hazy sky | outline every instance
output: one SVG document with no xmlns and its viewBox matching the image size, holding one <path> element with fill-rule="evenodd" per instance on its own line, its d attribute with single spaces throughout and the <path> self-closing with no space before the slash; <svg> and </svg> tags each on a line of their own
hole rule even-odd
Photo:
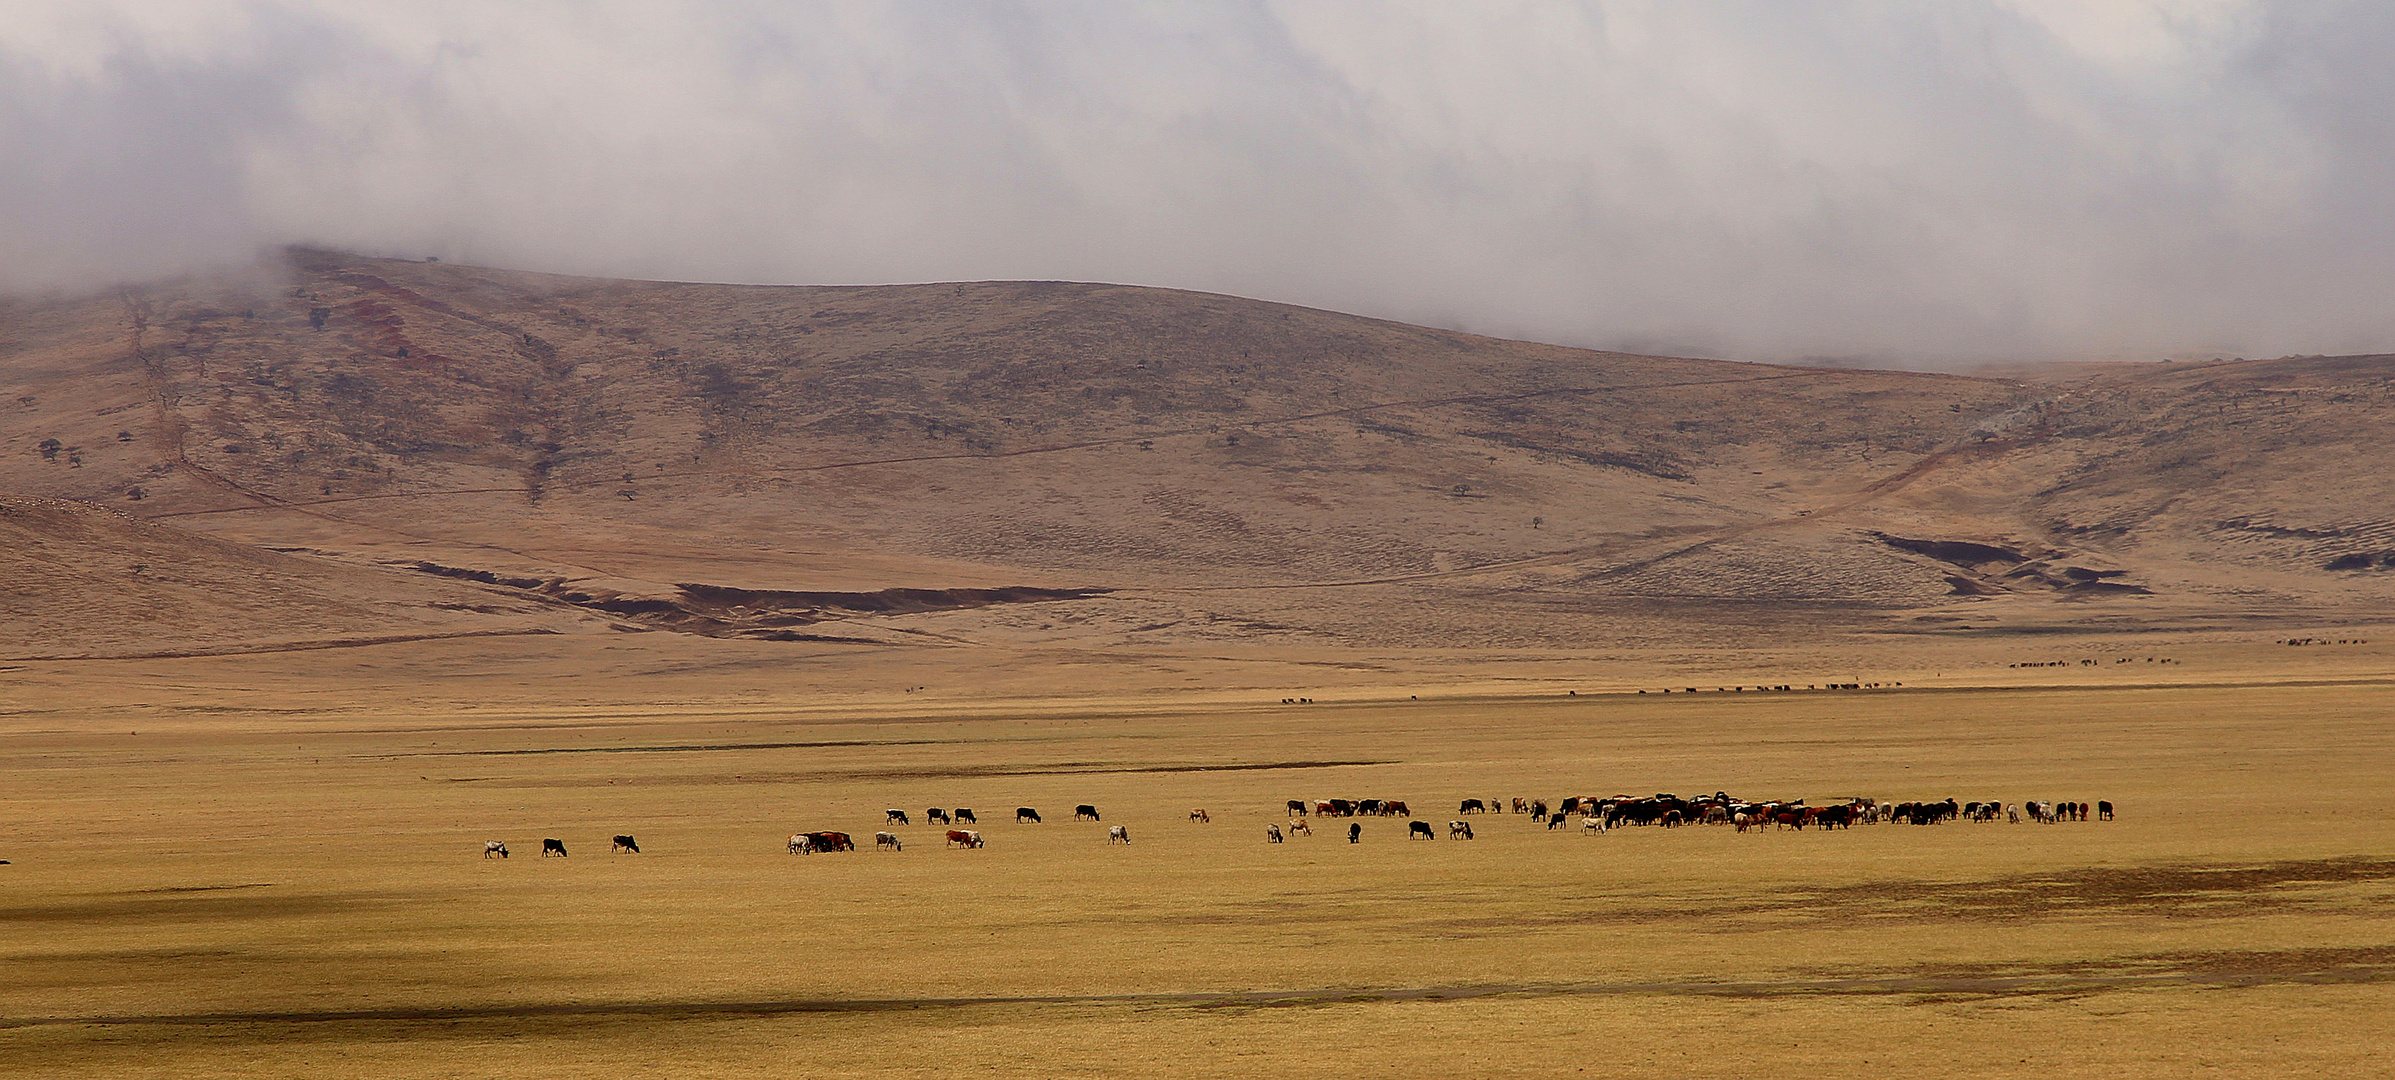
<svg viewBox="0 0 2395 1080">
<path fill-rule="evenodd" d="M 528 2 L 20 0 L 0 5 L 0 287 L 77 287 L 250 258 L 263 245 L 298 242 L 573 273 L 713 280 L 822 283 L 1009 278 L 1105 280 L 1222 291 L 1537 340 L 1759 359 L 1853 355 L 1920 364 L 2017 355 L 2147 355 L 2210 347 L 2248 355 L 2395 349 L 2395 3 L 2316 0 L 1982 0 L 1233 3 L 798 3 L 781 0 Z"/>
</svg>

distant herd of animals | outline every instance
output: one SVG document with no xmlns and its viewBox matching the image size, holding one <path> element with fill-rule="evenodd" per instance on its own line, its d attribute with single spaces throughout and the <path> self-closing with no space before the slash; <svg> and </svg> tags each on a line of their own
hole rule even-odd
<svg viewBox="0 0 2395 1080">
<path fill-rule="evenodd" d="M 1815 807 L 1802 800 L 1748 802 L 1718 791 L 1712 795 L 1686 798 L 1664 792 L 1652 796 L 1566 797 L 1551 806 L 1544 799 L 1462 799 L 1445 832 L 1449 840 L 1474 840 L 1473 824 L 1463 815 L 1506 813 L 1508 809 L 1551 831 L 1566 828 L 1576 817 L 1580 834 L 1597 836 L 1625 826 L 1677 827 L 1727 824 L 1740 833 L 1765 829 L 1828 830 L 1878 824 L 1934 825 L 1950 821 L 2054 823 L 2115 820 L 2112 802 L 1986 801 L 1887 802 L 1859 797 Z M 1383 799 L 1291 799 L 1285 803 L 1288 820 L 1265 825 L 1265 842 L 1276 844 L 1313 833 L 1312 818 L 1406 817 L 1407 839 L 1439 839 L 1430 821 L 1414 820 L 1406 801 Z M 954 827 L 979 824 L 973 809 L 927 809 L 925 822 L 946 825 L 945 846 L 978 849 L 985 846 L 981 831 Z M 786 850 L 794 855 L 857 850 L 855 840 L 845 831 L 791 833 Z M 873 836 L 876 850 L 904 850 L 900 835 L 882 830 Z M 614 835 L 611 852 L 639 854 L 634 835 Z M 1099 811 L 1093 804 L 1076 805 L 1073 821 L 1101 822 Z M 886 808 L 884 825 L 912 826 L 905 809 Z M 1131 843 L 1126 825 L 1107 825 L 1106 843 Z M 485 843 L 484 858 L 509 858 L 506 842 L 493 839 Z M 1042 824 L 1042 817 L 1034 807 L 1017 807 L 1016 824 Z M 569 855 L 561 839 L 543 839 L 542 857 Z M 1361 843 L 1363 823 L 1351 820 L 1344 832 L 1348 843 Z M 1188 819 L 1193 824 L 1211 824 L 1211 815 L 1204 808 L 1191 808 Z"/>
</svg>

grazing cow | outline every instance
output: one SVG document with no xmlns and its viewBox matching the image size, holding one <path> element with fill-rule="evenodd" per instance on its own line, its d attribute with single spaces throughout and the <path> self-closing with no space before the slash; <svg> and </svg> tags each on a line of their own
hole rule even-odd
<svg viewBox="0 0 2395 1080">
<path fill-rule="evenodd" d="M 1515 797 L 1511 800 L 1513 812 L 1517 814 L 1524 814 L 1529 813 L 1528 802 L 1523 798 L 1519 797 Z"/>
<path fill-rule="evenodd" d="M 1305 816 L 1308 812 L 1308 804 L 1303 800 L 1293 800 L 1286 801 L 1287 810 L 1289 814 L 1297 816 Z"/>
<path fill-rule="evenodd" d="M 492 840 L 485 843 L 484 858 L 489 858 L 495 855 L 503 859 L 510 857 L 508 849 L 503 841 Z"/>
<path fill-rule="evenodd" d="M 979 847 L 978 836 L 976 832 L 954 829 L 946 831 L 946 846 L 952 846 Z"/>
<path fill-rule="evenodd" d="M 1268 824 L 1266 828 L 1266 835 L 1269 843 L 1284 843 L 1284 837 L 1280 826 L 1276 824 Z"/>
<path fill-rule="evenodd" d="M 845 832 L 817 832 L 810 834 L 815 850 L 827 852 L 850 851 L 856 850 L 853 839 Z"/>
<path fill-rule="evenodd" d="M 1505 805 L 1502 797 L 1493 797 L 1487 801 L 1488 812 L 1501 814 L 1505 812 Z"/>
<path fill-rule="evenodd" d="M 1317 816 L 1330 816 L 1335 811 L 1331 800 L 1317 800 L 1314 804 L 1314 811 Z"/>
<path fill-rule="evenodd" d="M 806 834 L 792 834 L 788 840 L 788 853 L 793 855 L 808 854 L 812 852 L 813 848 L 812 837 Z"/>
<path fill-rule="evenodd" d="M 1303 833 L 1310 836 L 1311 832 L 1310 826 L 1304 818 L 1290 819 L 1288 831 L 1292 834 Z"/>
<path fill-rule="evenodd" d="M 895 808 L 885 809 L 885 824 L 912 825 L 905 810 Z"/>
<path fill-rule="evenodd" d="M 1558 811 L 1547 816 L 1547 829 L 1552 830 L 1562 827 L 1568 818 L 1566 813 Z"/>
<path fill-rule="evenodd" d="M 1086 819 L 1093 822 L 1101 820 L 1098 810 L 1092 804 L 1080 804 L 1075 807 L 1074 817 L 1075 821 Z"/>
<path fill-rule="evenodd" d="M 1449 839 L 1454 840 L 1458 839 L 1465 840 L 1473 839 L 1471 826 L 1468 822 L 1460 820 L 1452 820 L 1448 823 L 1449 829 Z"/>
<path fill-rule="evenodd" d="M 978 831 L 967 831 L 968 843 L 970 847 L 977 849 L 982 847 L 984 843 L 982 836 Z"/>
<path fill-rule="evenodd" d="M 638 854 L 640 850 L 634 837 L 628 834 L 613 836 L 612 841 L 611 852 L 625 852 Z"/>
<path fill-rule="evenodd" d="M 954 812 L 954 824 L 977 824 L 977 819 L 973 811 L 968 808 L 956 808 Z M 1037 816 L 1034 812 L 1032 820 L 1037 821 Z"/>
<path fill-rule="evenodd" d="M 1359 815 L 1379 815 L 1384 813 L 1383 800 L 1377 799 L 1364 799 L 1355 801 L 1354 812 Z"/>
<path fill-rule="evenodd" d="M 1435 840 L 1435 834 L 1431 826 L 1428 822 L 1416 820 L 1409 822 L 1409 839 L 1418 838 Z M 1351 826 L 1351 842 L 1360 830 L 1360 826 Z"/>
<path fill-rule="evenodd" d="M 1383 803 L 1383 814 L 1391 816 L 1410 816 L 1410 810 L 1405 802 L 1392 800 Z"/>
<path fill-rule="evenodd" d="M 1582 821 L 1582 827 L 1581 831 L 1585 834 L 1596 834 L 1601 835 L 1607 831 L 1607 825 L 1604 819 L 1597 817 L 1584 817 Z"/>
<path fill-rule="evenodd" d="M 1126 827 L 1122 825 L 1114 825 L 1109 827 L 1107 841 L 1110 845 L 1118 842 L 1126 844 L 1130 843 Z"/>
<path fill-rule="evenodd" d="M 1361 828 L 1360 823 L 1351 823 L 1348 829 L 1347 839 L 1350 844 L 1360 842 Z"/>
<path fill-rule="evenodd" d="M 1016 812 L 1017 823 L 1041 823 L 1041 818 L 1036 809 L 1025 807 L 1019 807 Z"/>
<path fill-rule="evenodd" d="M 1204 823 L 1210 823 L 1210 817 L 1205 809 L 1199 808 L 1193 808 L 1190 812 L 1190 819 L 1193 822 Z"/>
<path fill-rule="evenodd" d="M 927 823 L 952 824 L 952 820 L 945 809 L 934 807 L 926 810 Z"/>
<path fill-rule="evenodd" d="M 2100 800 L 2096 804 L 2097 816 L 2098 820 L 2105 821 L 2114 820 L 2114 806 L 2108 801 Z"/>
<path fill-rule="evenodd" d="M 1530 813 L 1535 817 L 1543 819 L 1549 814 L 1547 803 L 1543 800 L 1534 800 L 1531 805 Z"/>
<path fill-rule="evenodd" d="M 559 857 L 566 857 L 568 853 L 562 841 L 552 838 L 544 838 L 542 856 L 547 857 L 553 854 Z"/>
<path fill-rule="evenodd" d="M 1460 803 L 1458 813 L 1484 812 L 1486 807 L 1481 799 L 1465 799 Z"/>
<path fill-rule="evenodd" d="M 2022 820 L 2020 809 L 2017 804 L 2006 807 L 2006 811 L 2009 823 L 2014 824 L 2020 824 Z"/>
<path fill-rule="evenodd" d="M 894 851 L 903 850 L 899 837 L 895 834 L 888 832 L 877 832 L 875 839 L 877 849 L 886 848 Z"/>
</svg>

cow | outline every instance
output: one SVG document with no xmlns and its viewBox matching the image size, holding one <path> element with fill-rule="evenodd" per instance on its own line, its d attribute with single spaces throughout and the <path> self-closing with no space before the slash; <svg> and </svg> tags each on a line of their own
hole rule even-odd
<svg viewBox="0 0 2395 1080">
<path fill-rule="evenodd" d="M 1511 800 L 1513 812 L 1517 814 L 1524 814 L 1529 813 L 1528 802 L 1523 798 L 1519 797 L 1515 797 Z"/>
<path fill-rule="evenodd" d="M 2097 817 L 2101 821 L 2109 821 L 2114 820 L 2114 806 L 2108 801 L 2100 800 L 2096 803 Z"/>
<path fill-rule="evenodd" d="M 1410 816 L 1410 810 L 1405 802 L 1392 800 L 1383 803 L 1383 813 L 1390 816 L 1397 816 L 1406 817 Z"/>
<path fill-rule="evenodd" d="M 1126 844 L 1130 842 L 1126 827 L 1118 824 L 1109 827 L 1107 841 L 1110 845 L 1118 842 Z"/>
<path fill-rule="evenodd" d="M 1487 801 L 1488 812 L 1501 814 L 1505 812 L 1505 807 L 1503 797 L 1493 797 Z"/>
<path fill-rule="evenodd" d="M 486 841 L 483 857 L 487 859 L 495 855 L 500 858 L 505 859 L 509 857 L 509 851 L 504 841 Z"/>
<path fill-rule="evenodd" d="M 1041 817 L 1036 809 L 1027 807 L 1017 807 L 1016 818 L 1018 823 L 1041 823 Z"/>
<path fill-rule="evenodd" d="M 1568 818 L 1566 813 L 1560 811 L 1547 815 L 1547 827 L 1550 831 L 1562 827 Z"/>
<path fill-rule="evenodd" d="M 1078 804 L 1074 812 L 1074 820 L 1078 821 L 1084 819 L 1095 822 L 1101 820 L 1098 810 L 1091 804 Z"/>
<path fill-rule="evenodd" d="M 1204 823 L 1210 823 L 1210 817 L 1205 809 L 1199 808 L 1192 808 L 1190 811 L 1189 820 L 1193 822 Z"/>
<path fill-rule="evenodd" d="M 1354 812 L 1359 815 L 1380 815 L 1384 813 L 1383 800 L 1377 799 L 1364 799 L 1355 801 Z"/>
<path fill-rule="evenodd" d="M 952 829 L 946 831 L 946 846 L 955 846 L 960 845 L 970 847 L 974 846 L 974 833 L 969 831 Z"/>
<path fill-rule="evenodd" d="M 885 824 L 912 825 L 908 815 L 904 810 L 895 808 L 885 809 Z"/>
<path fill-rule="evenodd" d="M 967 831 L 966 834 L 968 846 L 976 849 L 980 848 L 985 844 L 981 835 L 978 831 Z"/>
<path fill-rule="evenodd" d="M 1424 821 L 1415 820 L 1409 822 L 1408 839 L 1418 838 L 1435 840 L 1435 834 L 1430 824 Z M 1356 832 L 1360 831 L 1360 826 L 1351 826 L 1351 841 Z"/>
<path fill-rule="evenodd" d="M 1267 824 L 1266 829 L 1266 838 L 1269 843 L 1284 843 L 1284 837 L 1280 826 L 1276 824 Z"/>
<path fill-rule="evenodd" d="M 638 854 L 640 850 L 634 837 L 628 834 L 612 836 L 611 852 L 625 852 Z"/>
<path fill-rule="evenodd" d="M 566 857 L 568 853 L 562 841 L 552 838 L 544 838 L 542 856 L 547 857 L 553 854 L 559 857 Z"/>
<path fill-rule="evenodd" d="M 887 849 L 895 851 L 902 850 L 902 845 L 898 835 L 888 832 L 877 832 L 875 839 L 877 849 Z"/>
<path fill-rule="evenodd" d="M 1608 827 L 1604 819 L 1597 817 L 1584 817 L 1581 830 L 1585 834 L 1592 834 L 1601 835 L 1608 831 Z"/>
<path fill-rule="evenodd" d="M 1334 811 L 1332 800 L 1315 800 L 1314 805 L 1314 811 L 1317 816 L 1332 816 Z"/>
<path fill-rule="evenodd" d="M 944 825 L 952 824 L 951 818 L 946 810 L 937 807 L 927 808 L 926 815 L 927 823 L 938 823 Z"/>
<path fill-rule="evenodd" d="M 954 824 L 977 824 L 977 819 L 973 810 L 966 808 L 956 808 L 954 812 Z M 1037 820 L 1037 816 L 1035 812 L 1032 819 Z"/>
<path fill-rule="evenodd" d="M 1360 823 L 1351 823 L 1348 829 L 1347 839 L 1351 844 L 1360 842 L 1361 828 Z"/>
<path fill-rule="evenodd" d="M 1486 807 L 1481 799 L 1466 799 L 1461 801 L 1458 812 L 1459 814 L 1485 811 Z"/>
<path fill-rule="evenodd" d="M 813 848 L 812 838 L 806 834 L 792 834 L 788 840 L 788 853 L 793 855 L 808 854 L 812 852 Z"/>
<path fill-rule="evenodd" d="M 1547 804 L 1544 800 L 1534 800 L 1531 804 L 1530 813 L 1535 817 L 1545 819 L 1549 812 Z"/>
<path fill-rule="evenodd" d="M 1311 836 L 1310 824 L 1303 818 L 1296 818 L 1289 821 L 1289 831 L 1292 835 L 1302 833 Z"/>
<path fill-rule="evenodd" d="M 1473 839 L 1471 826 L 1468 822 L 1460 820 L 1452 820 L 1448 823 L 1449 829 L 1449 839 L 1454 839 L 1469 840 Z"/>
<path fill-rule="evenodd" d="M 1286 805 L 1288 813 L 1294 816 L 1306 816 L 1309 808 L 1305 800 L 1286 800 Z"/>
<path fill-rule="evenodd" d="M 827 852 L 850 851 L 856 850 L 853 839 L 845 832 L 817 832 L 809 834 L 815 850 Z"/>
</svg>

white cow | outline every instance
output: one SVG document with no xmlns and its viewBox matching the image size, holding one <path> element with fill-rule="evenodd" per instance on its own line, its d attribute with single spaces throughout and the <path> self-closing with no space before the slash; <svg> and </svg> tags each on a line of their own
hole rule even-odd
<svg viewBox="0 0 2395 1080">
<path fill-rule="evenodd" d="M 1284 837 L 1280 826 L 1276 824 L 1268 824 L 1266 828 L 1266 835 L 1269 843 L 1284 843 Z"/>
<path fill-rule="evenodd" d="M 1596 834 L 1601 835 L 1607 831 L 1604 819 L 1597 817 L 1583 817 L 1582 822 L 1582 830 L 1584 834 Z"/>
<path fill-rule="evenodd" d="M 804 834 L 792 834 L 788 841 L 788 853 L 794 855 L 811 853 L 813 848 L 812 838 Z"/>
<path fill-rule="evenodd" d="M 503 859 L 508 858 L 510 853 L 504 841 L 492 840 L 485 843 L 484 858 L 489 858 L 495 855 Z"/>
<path fill-rule="evenodd" d="M 891 850 L 903 850 L 899 837 L 895 834 L 888 832 L 877 832 L 875 838 L 877 848 L 887 848 Z"/>
<path fill-rule="evenodd" d="M 1108 844 L 1119 843 L 1130 843 L 1126 827 L 1122 825 L 1113 825 L 1108 828 Z"/>
</svg>

